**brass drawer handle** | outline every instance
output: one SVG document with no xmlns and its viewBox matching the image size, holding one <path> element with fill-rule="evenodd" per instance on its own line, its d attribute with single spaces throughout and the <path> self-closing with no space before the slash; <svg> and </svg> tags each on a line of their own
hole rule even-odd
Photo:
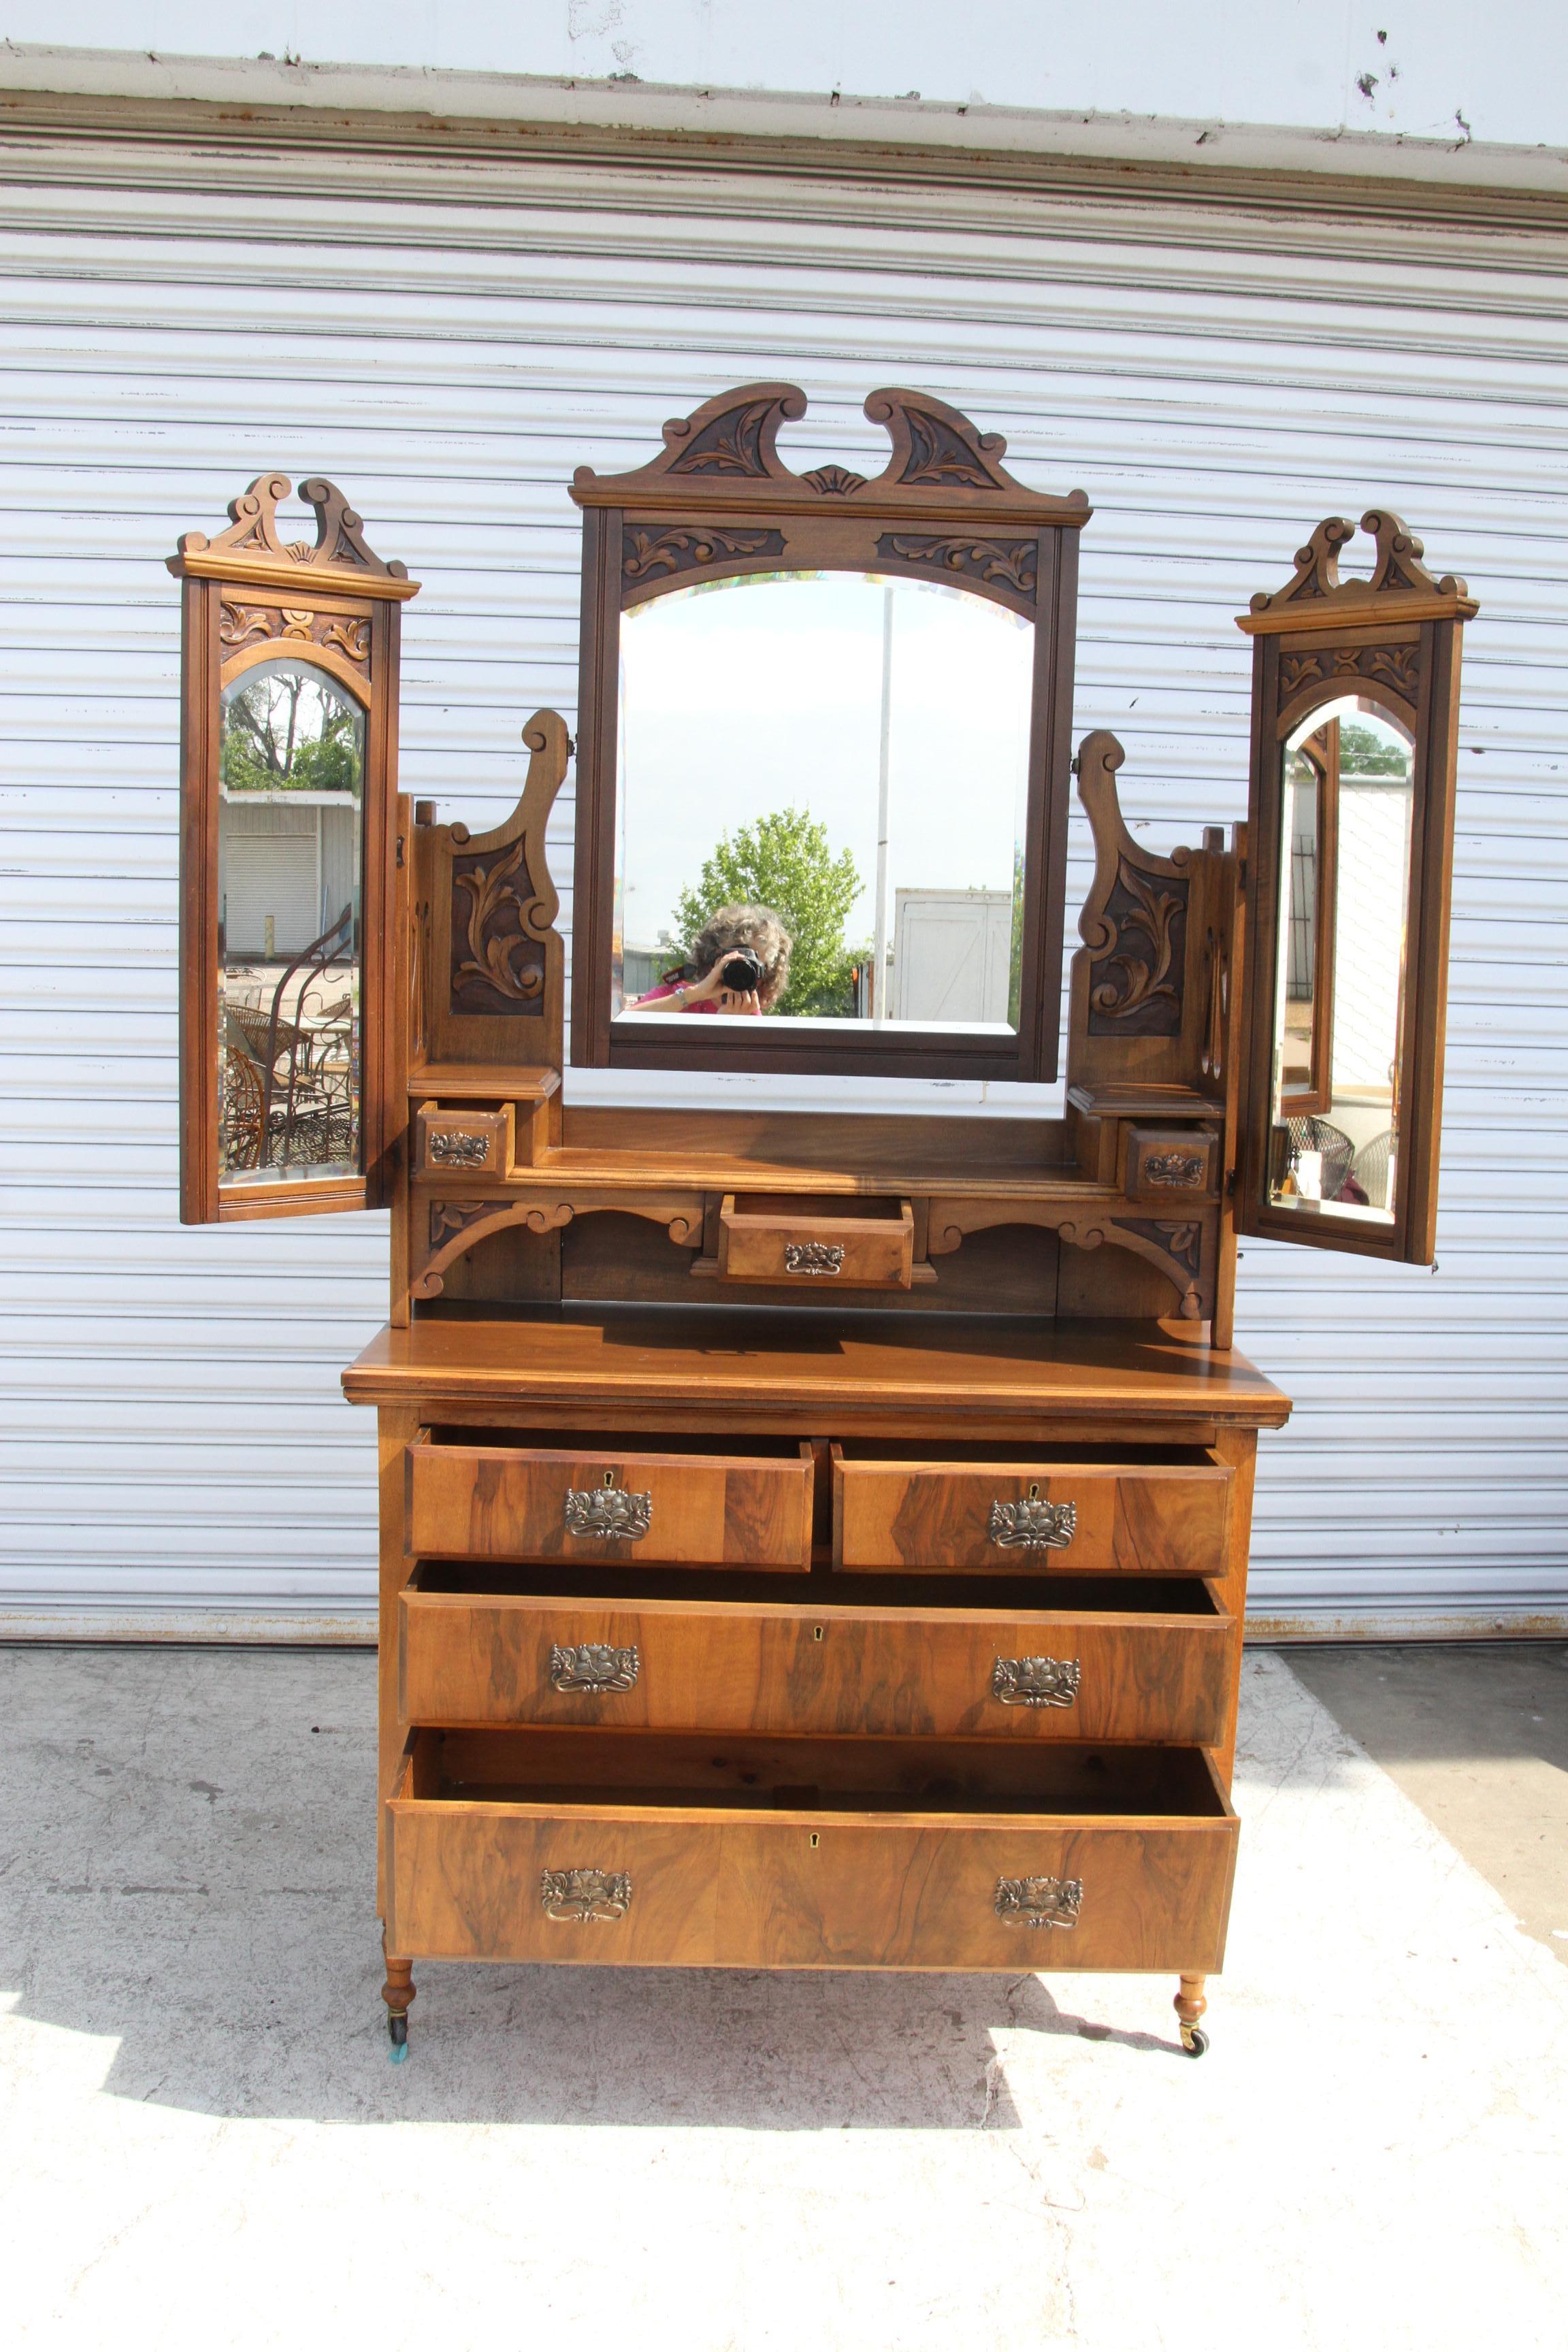
<svg viewBox="0 0 1568 2352">
<path fill-rule="evenodd" d="M 1075 1706 L 1080 1687 L 1080 1660 L 1068 1661 L 1040 1655 L 1017 1658 L 996 1657 L 991 1681 L 992 1696 L 1004 1705 L 1066 1708 Z"/>
<path fill-rule="evenodd" d="M 1011 1503 L 996 1499 L 991 1503 L 988 1524 L 989 1540 L 1002 1549 L 1059 1549 L 1069 1546 L 1076 1533 L 1077 1507 L 1072 1502 L 1055 1504 L 1033 1495 Z"/>
<path fill-rule="evenodd" d="M 844 1245 L 814 1241 L 784 1244 L 784 1270 L 791 1275 L 820 1276 L 837 1276 L 841 1273 L 845 1255 Z"/>
<path fill-rule="evenodd" d="M 652 1493 L 615 1488 L 609 1482 L 615 1474 L 606 1472 L 604 1486 L 584 1490 L 567 1489 L 564 1498 L 563 1516 L 566 1531 L 577 1536 L 611 1537 L 635 1540 L 648 1534 L 651 1526 Z"/>
<path fill-rule="evenodd" d="M 617 1921 L 626 1916 L 631 1905 L 633 1888 L 629 1873 L 608 1873 L 595 1866 L 560 1870 L 543 1869 L 541 1874 L 541 1900 L 547 1917 L 559 1922 Z"/>
<path fill-rule="evenodd" d="M 552 1687 L 559 1693 L 624 1693 L 631 1690 L 637 1683 L 641 1664 L 637 1645 L 621 1647 L 590 1643 L 573 1645 L 553 1644 L 550 1653 L 549 1677 Z"/>
<path fill-rule="evenodd" d="M 488 1134 L 457 1130 L 435 1130 L 427 1138 L 427 1156 L 433 1164 L 479 1167 L 485 1166 L 489 1159 L 490 1139 Z"/>
<path fill-rule="evenodd" d="M 1066 1880 L 1052 1876 L 1030 1876 L 998 1879 L 994 1906 L 999 1919 L 1032 1929 L 1070 1929 L 1077 1925 L 1083 1895 L 1082 1879 Z"/>
</svg>

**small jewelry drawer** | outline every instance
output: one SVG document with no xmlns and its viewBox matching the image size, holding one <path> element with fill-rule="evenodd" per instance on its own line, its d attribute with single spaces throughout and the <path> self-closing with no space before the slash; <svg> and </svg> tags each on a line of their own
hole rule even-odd
<svg viewBox="0 0 1568 2352">
<path fill-rule="evenodd" d="M 635 1451 L 582 1442 L 571 1448 L 447 1441 L 425 1434 L 407 1448 L 406 1539 L 409 1552 L 420 1556 L 522 1561 L 556 1559 L 614 1563 L 647 1559 L 660 1563 L 748 1566 L 773 1571 L 810 1568 L 814 1466 L 809 1444 L 756 1441 L 756 1454 L 725 1455 L 690 1451 Z"/>
<path fill-rule="evenodd" d="M 507 1177 L 514 1166 L 514 1107 L 508 1102 L 495 1108 L 443 1109 L 423 1105 L 416 1114 L 416 1168 L 420 1174 L 453 1177 Z"/>
<path fill-rule="evenodd" d="M 911 1580 L 913 1598 L 889 1592 L 889 1578 L 867 1578 L 871 1596 L 840 1606 L 861 1579 L 835 1579 L 833 1606 L 769 1599 L 763 1578 L 668 1579 L 713 1584 L 715 1597 L 591 1597 L 474 1589 L 474 1570 L 423 1562 L 400 1600 L 399 1717 L 416 1726 L 555 1725 L 838 1734 L 969 1736 L 1018 1740 L 1137 1740 L 1211 1746 L 1221 1742 L 1234 1622 L 1197 1579 L 1137 1587 L 1068 1579 L 1058 1607 L 1031 1611 L 972 1578 L 962 1600 L 933 1607 L 930 1580 Z"/>
<path fill-rule="evenodd" d="M 832 1448 L 834 1565 L 846 1570 L 921 1571 L 957 1569 L 1037 1573 L 1058 1566 L 1073 1573 L 1218 1574 L 1226 1565 L 1233 1484 L 1230 1465 L 1193 1448 L 1187 1460 L 1150 1463 L 1023 1458 L 1003 1447 L 984 1448 L 984 1459 L 965 1458 L 963 1449 L 935 1459 L 879 1457 L 870 1446 L 844 1444 Z"/>
<path fill-rule="evenodd" d="M 418 1734 L 388 1811 L 388 1948 L 414 1957 L 628 1964 L 1215 1972 L 1222 1962 L 1238 1824 L 1205 1756 L 1190 1748 L 1103 1748 L 962 1741 L 775 1739 L 536 1731 Z"/>
<path fill-rule="evenodd" d="M 723 1195 L 720 1208 L 717 1271 L 721 1280 L 815 1287 L 822 1291 L 853 1288 L 909 1288 L 912 1282 L 913 1213 L 909 1200 L 757 1193 Z"/>
</svg>

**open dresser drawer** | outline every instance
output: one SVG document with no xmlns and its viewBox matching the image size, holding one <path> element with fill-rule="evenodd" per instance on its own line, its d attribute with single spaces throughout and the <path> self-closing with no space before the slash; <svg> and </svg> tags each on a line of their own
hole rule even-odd
<svg viewBox="0 0 1568 2352">
<path fill-rule="evenodd" d="M 1072 1573 L 1218 1574 L 1226 1566 L 1234 1479 L 1230 1466 L 1203 1448 L 1178 1448 L 1121 1460 L 1110 1448 L 1085 1449 L 1083 1457 L 1028 1456 L 1016 1445 L 897 1448 L 861 1440 L 832 1447 L 834 1564 L 846 1570 L 919 1571 L 960 1569 L 1036 1574 L 1058 1566 Z"/>
<path fill-rule="evenodd" d="M 519 1575 L 489 1591 L 478 1570 L 422 1562 L 400 1600 L 399 1717 L 415 1726 L 576 1725 L 647 1728 L 986 1736 L 1006 1738 L 1151 1740 L 1213 1746 L 1221 1742 L 1234 1624 L 1201 1580 L 1052 1580 L 1050 1608 L 1036 1606 L 1018 1582 L 964 1578 L 956 1597 L 935 1591 L 930 1580 L 816 1578 L 814 1599 L 778 1599 L 775 1578 L 599 1576 L 593 1597 L 519 1589 Z"/>
<path fill-rule="evenodd" d="M 732 1454 L 662 1439 L 644 1447 L 588 1437 L 565 1445 L 486 1442 L 482 1433 L 467 1432 L 452 1438 L 426 1432 L 407 1448 L 406 1532 L 409 1550 L 418 1556 L 531 1561 L 552 1559 L 608 1563 L 645 1558 L 660 1563 L 742 1564 L 763 1570 L 810 1568 L 814 1464 L 809 1444 L 747 1439 Z"/>
<path fill-rule="evenodd" d="M 1186 1748 L 1067 1748 L 1032 1743 L 691 1737 L 575 1731 L 416 1734 L 397 1794 L 388 1801 L 389 1946 L 398 1952 L 437 1958 L 662 1965 L 1215 1971 L 1222 1961 L 1238 1825 L 1205 1758 Z"/>
</svg>

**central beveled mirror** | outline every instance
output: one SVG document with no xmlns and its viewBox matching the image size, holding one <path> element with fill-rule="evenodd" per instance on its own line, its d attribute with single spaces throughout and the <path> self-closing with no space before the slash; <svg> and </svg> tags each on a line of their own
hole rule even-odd
<svg viewBox="0 0 1568 2352">
<path fill-rule="evenodd" d="M 1049 1079 L 1056 1072 L 1077 541 L 1088 503 L 1029 491 L 1002 470 L 1003 442 L 928 395 L 879 391 L 865 405 L 893 440 L 889 466 L 873 480 L 832 465 L 797 476 L 776 455 L 777 430 L 806 406 L 795 387 L 760 384 L 726 394 L 666 428 L 667 454 L 633 475 L 578 474 L 573 494 L 585 509 L 574 1059 L 600 1066 Z"/>
</svg>

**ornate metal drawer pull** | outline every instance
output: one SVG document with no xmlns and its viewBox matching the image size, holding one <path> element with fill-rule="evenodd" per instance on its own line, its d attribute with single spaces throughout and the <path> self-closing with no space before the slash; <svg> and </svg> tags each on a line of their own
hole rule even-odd
<svg viewBox="0 0 1568 2352">
<path fill-rule="evenodd" d="M 563 1515 L 566 1530 L 576 1536 L 611 1537 L 634 1540 L 649 1534 L 651 1524 L 652 1491 L 634 1492 L 607 1486 L 585 1490 L 567 1489 L 564 1498 Z"/>
<path fill-rule="evenodd" d="M 784 1246 L 784 1268 L 788 1274 L 813 1276 L 836 1276 L 841 1273 L 845 1255 L 844 1245 L 812 1241 L 800 1243 L 786 1243 Z"/>
<path fill-rule="evenodd" d="M 1169 1151 L 1146 1155 L 1142 1164 L 1142 1176 L 1146 1184 L 1170 1189 L 1202 1189 L 1206 1160 L 1203 1155 Z"/>
<path fill-rule="evenodd" d="M 1055 1549 L 1068 1548 L 1076 1534 L 1077 1507 L 1072 1502 L 1055 1504 L 1031 1496 L 1012 1503 L 994 1499 L 990 1508 L 988 1529 L 990 1540 L 999 1548 Z"/>
<path fill-rule="evenodd" d="M 429 1134 L 427 1140 L 428 1158 L 434 1164 L 481 1167 L 488 1163 L 491 1140 L 488 1134 L 456 1130 L 437 1130 Z"/>
<path fill-rule="evenodd" d="M 547 1917 L 559 1922 L 617 1921 L 626 1916 L 630 1906 L 633 1890 L 630 1874 L 589 1867 L 560 1870 L 543 1869 L 541 1874 L 541 1900 Z"/>
<path fill-rule="evenodd" d="M 997 1918 L 1033 1929 L 1071 1929 L 1077 1925 L 1083 1895 L 1083 1880 L 1042 1876 L 998 1879 L 994 1904 Z"/>
<path fill-rule="evenodd" d="M 1004 1705 L 1066 1708 L 1075 1706 L 1080 1686 L 1080 1661 L 1067 1661 L 1041 1655 L 1018 1658 L 995 1658 L 991 1683 L 992 1695 Z"/>
<path fill-rule="evenodd" d="M 637 1680 L 641 1664 L 637 1646 L 620 1647 L 591 1643 L 574 1645 L 552 1645 L 548 1672 L 552 1685 L 558 1693 L 621 1693 L 632 1690 Z"/>
</svg>

